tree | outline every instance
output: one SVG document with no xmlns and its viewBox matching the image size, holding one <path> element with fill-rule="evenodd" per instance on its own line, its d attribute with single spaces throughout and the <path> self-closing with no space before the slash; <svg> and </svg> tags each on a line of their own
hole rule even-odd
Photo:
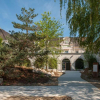
<svg viewBox="0 0 100 100">
<path fill-rule="evenodd" d="M 16 63 L 18 65 L 23 65 L 23 63 L 21 62 L 28 61 L 28 58 L 32 58 L 37 56 L 40 55 L 45 55 L 45 51 L 44 53 L 40 52 L 37 55 L 36 51 L 40 51 L 41 50 L 41 46 L 40 48 L 39 45 L 35 42 L 38 41 L 44 38 L 44 37 L 38 34 L 37 36 L 35 31 L 34 33 L 35 28 L 34 30 L 35 25 L 34 27 L 33 24 L 33 20 L 31 19 L 33 19 L 35 15 L 33 13 L 33 9 L 29 8 L 29 11 L 28 11 L 24 8 L 22 8 L 22 12 L 23 16 L 21 18 L 21 15 L 18 16 L 17 14 L 18 19 L 22 21 L 24 23 L 22 24 L 14 22 L 13 21 L 13 26 L 16 28 L 23 29 L 21 30 L 26 30 L 26 33 L 22 32 L 16 32 L 12 31 L 10 37 L 8 38 L 8 42 L 9 44 L 4 43 L 2 47 L 0 49 L 0 67 L 3 68 L 10 67 L 14 67 Z"/>
<path fill-rule="evenodd" d="M 97 62 L 96 56 L 91 53 L 93 52 L 89 52 L 87 50 L 84 54 L 84 58 L 85 58 L 84 62 L 88 62 L 89 66 L 89 69 L 93 69 L 93 63 Z"/>
<path fill-rule="evenodd" d="M 34 66 L 37 68 L 43 68 L 45 64 L 45 60 L 44 57 L 37 57 L 34 63 Z"/>
<path fill-rule="evenodd" d="M 49 58 L 48 64 L 49 66 L 49 68 L 54 69 L 54 68 L 57 69 L 57 59 L 55 58 Z"/>
<path fill-rule="evenodd" d="M 2 41 L 3 39 L 0 37 L 0 47 L 2 43 Z"/>
<path fill-rule="evenodd" d="M 61 45 L 59 44 L 60 42 L 59 37 L 62 36 L 63 30 L 64 29 L 60 27 L 63 25 L 59 23 L 61 22 L 55 20 L 55 18 L 51 18 L 50 15 L 52 13 L 46 12 L 45 11 L 43 15 L 42 13 L 42 20 L 40 20 L 40 21 L 35 23 L 35 25 L 41 29 L 37 30 L 37 34 L 41 34 L 39 35 L 46 37 L 40 41 L 39 42 L 39 46 L 40 44 L 43 49 L 43 51 L 47 51 L 46 62 L 46 68 L 47 70 L 48 57 L 48 53 L 50 53 L 54 54 L 54 51 L 60 52 L 60 49 L 57 48 Z M 58 41 L 55 41 L 54 43 L 54 41 L 57 37 L 58 39 Z"/>
<path fill-rule="evenodd" d="M 38 44 L 38 40 L 39 41 L 42 39 L 44 39 L 44 36 L 39 35 L 41 34 L 36 34 L 37 29 L 40 30 L 38 26 L 37 28 L 35 24 L 34 26 L 33 18 L 37 16 L 37 14 L 34 14 L 34 9 L 29 8 L 29 10 L 27 10 L 24 8 L 22 8 L 21 11 L 22 15 L 20 14 L 21 15 L 16 15 L 18 20 L 22 21 L 24 23 L 22 24 L 14 22 L 12 22 L 14 27 L 17 28 L 21 29 L 22 30 L 26 30 L 26 34 L 23 33 L 21 37 L 22 38 L 18 37 L 21 39 L 22 39 L 23 42 L 22 45 L 21 44 L 20 42 L 21 47 L 22 47 L 23 43 L 28 46 L 29 46 L 29 48 L 27 47 L 31 53 L 32 52 L 34 53 L 30 56 L 32 57 L 37 56 L 42 56 L 46 54 L 46 50 L 45 52 L 41 52 L 41 48 Z"/>
<path fill-rule="evenodd" d="M 70 30 L 70 34 L 71 36 L 75 36 L 79 37 L 79 43 L 80 45 L 85 47 L 88 46 L 88 50 L 93 50 L 93 52 L 97 52 L 99 51 L 100 41 L 100 0 L 64 0 L 60 0 L 60 10 L 62 10 L 63 2 L 64 1 L 64 5 L 67 4 L 66 17 L 66 21 L 68 22 Z M 84 38 L 84 42 L 83 40 Z"/>
<path fill-rule="evenodd" d="M 36 29 L 36 28 L 33 24 L 33 18 L 34 18 L 39 14 L 34 14 L 34 10 L 36 9 L 29 8 L 29 11 L 24 8 L 21 9 L 22 13 L 21 11 L 22 15 L 21 14 L 19 15 L 16 14 L 18 21 L 19 19 L 22 23 L 22 24 L 14 22 L 12 22 L 14 28 L 17 28 L 22 30 L 26 30 L 27 35 L 29 32 L 30 31 L 35 31 Z"/>
</svg>

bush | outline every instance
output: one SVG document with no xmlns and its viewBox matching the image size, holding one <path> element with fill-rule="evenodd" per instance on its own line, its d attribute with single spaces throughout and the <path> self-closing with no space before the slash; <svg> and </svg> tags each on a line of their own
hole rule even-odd
<svg viewBox="0 0 100 100">
<path fill-rule="evenodd" d="M 45 61 L 44 58 L 40 57 L 36 58 L 36 59 L 34 63 L 34 66 L 38 68 L 43 68 L 44 66 Z"/>
<path fill-rule="evenodd" d="M 57 69 L 57 60 L 54 58 L 50 58 L 48 64 L 49 64 L 49 68 L 53 69 Z"/>
<path fill-rule="evenodd" d="M 21 73 L 19 70 L 18 72 L 16 68 L 6 68 L 5 70 L 4 68 L 4 73 L 3 78 L 10 79 L 15 79 L 19 77 L 20 77 Z"/>
<path fill-rule="evenodd" d="M 1 78 L 4 74 L 4 71 L 2 70 L 0 70 L 0 76 Z"/>
<path fill-rule="evenodd" d="M 21 66 L 31 67 L 31 65 L 30 60 L 26 59 L 27 60 L 23 60 L 21 64 Z"/>
<path fill-rule="evenodd" d="M 2 40 L 3 40 L 0 36 L 0 46 L 2 44 Z"/>
<path fill-rule="evenodd" d="M 85 62 L 88 62 L 89 66 L 89 69 L 93 69 L 93 63 L 98 61 L 96 59 L 96 58 L 92 53 L 88 52 L 87 52 L 85 53 L 84 54 Z"/>
</svg>

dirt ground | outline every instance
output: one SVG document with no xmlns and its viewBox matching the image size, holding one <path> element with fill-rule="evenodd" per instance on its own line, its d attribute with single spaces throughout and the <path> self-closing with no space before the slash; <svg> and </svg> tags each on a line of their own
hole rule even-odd
<svg viewBox="0 0 100 100">
<path fill-rule="evenodd" d="M 9 73 L 5 74 L 4 74 L 2 78 L 3 78 L 3 81 L 0 85 L 1 86 L 57 86 L 58 84 L 58 77 L 62 75 L 63 73 L 54 72 L 55 74 L 55 76 L 52 76 L 48 74 L 48 75 L 45 73 L 41 73 L 33 72 L 33 69 L 22 67 L 15 67 L 13 68 L 8 68 L 4 69 L 6 73 L 7 72 Z"/>
<path fill-rule="evenodd" d="M 26 85 L 30 86 L 35 84 L 33 83 L 43 83 L 41 84 L 47 83 L 50 79 L 52 77 L 50 77 L 43 73 L 37 73 L 32 71 L 34 70 L 30 69 L 23 68 L 17 67 L 13 67 L 15 68 L 7 68 L 6 67 L 5 72 L 9 72 L 8 73 L 3 75 L 3 81 L 0 85 L 1 86 L 28 86 Z"/>
<path fill-rule="evenodd" d="M 11 96 L 13 97 L 9 97 L 6 99 L 4 100 L 72 100 L 72 98 L 67 96 L 53 97 L 41 97 L 29 96 L 31 97 L 25 96 Z"/>
</svg>

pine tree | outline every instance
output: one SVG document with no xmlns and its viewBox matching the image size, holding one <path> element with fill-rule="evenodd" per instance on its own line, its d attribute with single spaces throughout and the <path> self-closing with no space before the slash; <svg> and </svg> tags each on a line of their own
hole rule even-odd
<svg viewBox="0 0 100 100">
<path fill-rule="evenodd" d="M 29 31 L 35 31 L 36 29 L 36 28 L 33 24 L 33 18 L 34 18 L 39 14 L 34 14 L 34 10 L 36 9 L 29 8 L 29 11 L 24 8 L 21 9 L 22 16 L 21 14 L 19 15 L 16 14 L 18 21 L 19 19 L 22 23 L 23 24 L 20 23 L 12 22 L 14 28 L 17 28 L 22 30 L 26 30 L 26 32 L 28 35 Z"/>
<path fill-rule="evenodd" d="M 44 38 L 43 36 L 38 35 L 37 36 L 35 31 L 37 30 L 33 22 L 33 18 L 37 16 L 37 14 L 32 14 L 34 13 L 34 9 L 29 8 L 29 11 L 28 11 L 24 8 L 20 9 L 22 10 L 22 15 L 17 15 L 17 18 L 23 22 L 23 24 L 18 23 L 14 22 L 12 22 L 14 27 L 22 30 L 26 30 L 26 33 L 23 32 L 25 31 L 19 32 L 11 31 L 11 34 L 9 38 L 8 39 L 8 43 L 10 44 L 6 44 L 4 43 L 2 47 L 1 49 L 0 47 L 0 57 L 1 63 L 0 61 L 1 67 L 1 68 L 12 67 L 16 66 L 15 65 L 15 64 L 20 65 L 22 65 L 23 62 L 29 58 L 32 58 L 37 56 L 40 55 L 42 56 L 45 55 L 45 51 L 44 53 L 38 53 L 37 55 L 36 51 L 40 51 L 41 49 L 41 47 L 37 44 L 37 40 L 38 41 Z"/>
</svg>

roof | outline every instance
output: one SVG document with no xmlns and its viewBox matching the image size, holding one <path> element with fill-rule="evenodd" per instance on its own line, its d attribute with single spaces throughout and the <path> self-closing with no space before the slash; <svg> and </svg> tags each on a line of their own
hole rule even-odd
<svg viewBox="0 0 100 100">
<path fill-rule="evenodd" d="M 52 46 L 59 45 L 59 42 L 60 44 L 63 40 L 63 37 L 56 37 L 58 38 L 54 38 L 50 40 L 49 39 L 50 42 L 51 47 Z"/>
<path fill-rule="evenodd" d="M 4 40 L 8 40 L 6 39 L 8 35 L 9 37 L 10 35 L 10 34 L 4 30 L 2 29 L 0 29 L 0 37 Z"/>
</svg>

